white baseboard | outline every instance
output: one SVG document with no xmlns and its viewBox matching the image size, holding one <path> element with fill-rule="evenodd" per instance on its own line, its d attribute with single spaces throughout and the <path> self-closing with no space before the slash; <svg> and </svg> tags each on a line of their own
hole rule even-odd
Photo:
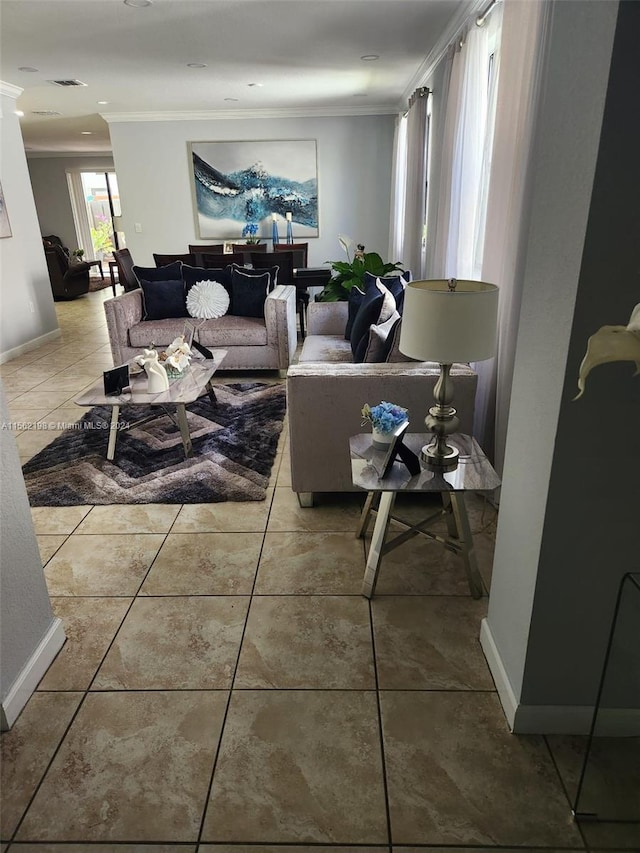
<svg viewBox="0 0 640 853">
<path fill-rule="evenodd" d="M 5 731 L 11 727 L 35 690 L 38 684 L 62 647 L 66 639 L 62 621 L 58 618 L 54 618 L 51 625 L 43 638 L 19 674 L 0 707 L 0 730 Z"/>
<path fill-rule="evenodd" d="M 0 365 L 23 354 L 33 350 L 46 343 L 59 338 L 63 332 L 58 328 L 18 346 L 4 352 L 0 353 Z"/>
<path fill-rule="evenodd" d="M 523 705 L 517 699 L 496 645 L 487 620 L 483 619 L 481 625 L 480 642 L 495 683 L 501 704 L 511 731 L 516 734 L 565 734 L 586 735 L 590 732 L 594 710 L 592 706 L 550 705 Z M 595 732 L 597 736 L 619 737 L 640 736 L 640 710 L 631 708 L 606 708 L 599 711 L 597 728 Z"/>
</svg>

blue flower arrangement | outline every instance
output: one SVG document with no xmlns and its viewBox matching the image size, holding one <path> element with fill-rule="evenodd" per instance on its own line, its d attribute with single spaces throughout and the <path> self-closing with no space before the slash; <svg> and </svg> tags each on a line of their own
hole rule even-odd
<svg viewBox="0 0 640 853">
<path fill-rule="evenodd" d="M 383 401 L 378 405 L 371 408 L 367 402 L 363 407 L 361 411 L 364 420 L 362 426 L 366 422 L 370 422 L 374 428 L 382 433 L 389 433 L 394 431 L 396 427 L 403 423 L 407 420 L 408 410 L 404 408 L 394 404 Z"/>
<path fill-rule="evenodd" d="M 242 237 L 246 238 L 246 244 L 258 244 L 261 239 L 256 236 L 258 231 L 258 225 L 255 223 L 247 223 L 242 231 Z"/>
</svg>

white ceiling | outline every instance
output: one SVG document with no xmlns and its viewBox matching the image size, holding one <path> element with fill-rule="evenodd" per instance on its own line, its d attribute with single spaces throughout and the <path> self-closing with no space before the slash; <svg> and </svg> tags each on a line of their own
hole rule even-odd
<svg viewBox="0 0 640 853">
<path fill-rule="evenodd" d="M 147 8 L 133 8 L 118 0 L 0 0 L 0 80 L 24 89 L 16 104 L 26 114 L 20 121 L 27 151 L 110 152 L 109 126 L 99 114 L 196 113 L 216 117 L 247 112 L 253 115 L 327 114 L 392 112 L 405 105 L 407 96 L 418 83 L 426 59 L 436 47 L 443 34 L 455 26 L 477 4 L 469 0 L 155 0 Z M 62 89 L 47 81 L 54 79 L 78 79 L 88 86 Z M 34 117 L 34 110 L 56 110 L 60 117 Z M 360 56 L 378 53 L 378 61 L 363 61 Z M 203 63 L 207 68 L 189 68 L 186 63 Z M 17 70 L 22 66 L 37 68 L 34 72 Z"/>
</svg>

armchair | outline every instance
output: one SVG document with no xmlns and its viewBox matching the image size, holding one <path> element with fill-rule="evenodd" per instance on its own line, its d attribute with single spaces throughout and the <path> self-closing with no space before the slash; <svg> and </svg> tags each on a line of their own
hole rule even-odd
<svg viewBox="0 0 640 853">
<path fill-rule="evenodd" d="M 72 264 L 60 245 L 51 245 L 45 248 L 45 254 L 54 301 L 69 300 L 83 295 L 89 291 L 89 274 L 90 264 L 83 262 Z"/>
</svg>

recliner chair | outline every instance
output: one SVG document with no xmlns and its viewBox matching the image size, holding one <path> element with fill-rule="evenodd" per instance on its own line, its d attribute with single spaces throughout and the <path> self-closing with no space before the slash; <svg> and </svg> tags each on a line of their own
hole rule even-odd
<svg viewBox="0 0 640 853">
<path fill-rule="evenodd" d="M 70 300 L 85 294 L 89 291 L 89 276 L 90 264 L 82 262 L 72 264 L 60 245 L 52 245 L 45 248 L 45 253 L 54 301 Z"/>
</svg>

